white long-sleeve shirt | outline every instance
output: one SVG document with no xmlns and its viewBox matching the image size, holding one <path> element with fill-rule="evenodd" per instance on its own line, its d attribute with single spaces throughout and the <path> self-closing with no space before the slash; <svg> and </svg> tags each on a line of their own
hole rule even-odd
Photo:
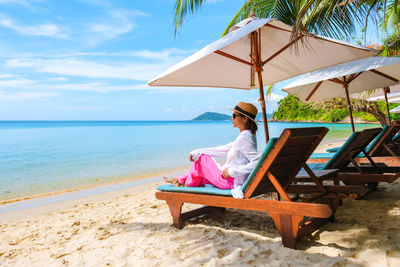
<svg viewBox="0 0 400 267">
<path fill-rule="evenodd" d="M 252 134 L 250 130 L 243 130 L 236 138 L 234 141 L 225 145 L 209 148 L 202 148 L 194 150 L 190 153 L 196 161 L 202 153 L 214 157 L 227 157 L 225 164 L 221 166 L 217 163 L 218 166 L 221 170 L 228 169 L 230 176 L 234 178 L 234 187 L 242 185 L 250 173 L 255 167 L 260 156 L 257 150 L 257 145 L 256 136 Z"/>
</svg>

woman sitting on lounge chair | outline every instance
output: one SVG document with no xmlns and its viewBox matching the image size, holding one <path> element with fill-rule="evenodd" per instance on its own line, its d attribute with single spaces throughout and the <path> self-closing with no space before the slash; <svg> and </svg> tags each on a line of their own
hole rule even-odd
<svg viewBox="0 0 400 267">
<path fill-rule="evenodd" d="M 176 178 L 162 178 L 167 182 L 179 186 L 198 187 L 207 184 L 211 184 L 221 189 L 232 189 L 243 184 L 247 177 L 255 166 L 259 158 L 259 154 L 257 150 L 256 134 L 257 126 L 255 119 L 258 111 L 256 107 L 249 103 L 239 102 L 233 110 L 232 121 L 232 125 L 241 131 L 234 141 L 228 144 L 211 148 L 202 148 L 192 151 L 189 156 L 190 161 L 195 161 L 188 173 Z M 222 167 L 211 157 L 228 157 L 225 163 Z"/>
</svg>

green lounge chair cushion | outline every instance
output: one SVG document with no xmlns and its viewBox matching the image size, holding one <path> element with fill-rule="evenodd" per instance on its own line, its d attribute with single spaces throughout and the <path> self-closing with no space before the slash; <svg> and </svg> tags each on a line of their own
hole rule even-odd
<svg viewBox="0 0 400 267">
<path fill-rule="evenodd" d="M 175 192 L 186 193 L 208 194 L 210 195 L 231 196 L 232 196 L 231 191 L 230 189 L 225 189 L 227 190 L 220 189 L 212 185 L 207 185 L 203 187 L 177 187 L 171 184 L 166 184 L 168 185 L 162 185 L 157 187 L 158 190 L 163 191 Z"/>
<path fill-rule="evenodd" d="M 318 159 L 331 158 L 336 154 L 332 153 L 313 153 L 310 157 L 310 159 Z"/>
<path fill-rule="evenodd" d="M 343 152 L 353 141 L 360 133 L 361 132 L 354 132 L 337 152 L 331 157 L 329 161 L 325 164 L 324 169 L 331 169 L 333 164 L 334 164 L 337 159 Z"/>
<path fill-rule="evenodd" d="M 162 185 L 157 187 L 158 190 L 162 191 L 191 193 L 206 194 L 215 195 L 228 196 L 232 196 L 230 189 L 220 189 L 212 185 L 207 185 L 203 187 L 178 187 L 171 185 Z M 254 178 L 258 170 L 261 166 L 264 161 L 278 138 L 271 138 L 267 144 L 263 152 L 260 157 L 256 166 L 250 174 L 242 186 L 242 191 L 245 192 L 246 188 L 250 185 Z"/>
<path fill-rule="evenodd" d="M 387 131 L 388 127 L 386 126 L 385 125 L 382 129 L 382 130 L 374 139 L 365 149 L 368 154 L 370 151 L 376 144 L 380 139 L 383 134 Z M 335 148 L 331 148 L 326 150 L 327 152 L 332 153 L 336 153 L 340 148 L 341 147 L 337 147 Z M 399 134 L 392 138 L 394 139 L 391 140 L 395 140 L 395 138 L 400 138 L 400 134 Z M 359 153 L 361 154 L 357 157 L 364 157 L 364 155 L 363 153 Z"/>
<path fill-rule="evenodd" d="M 332 148 L 325 150 L 329 153 L 333 153 L 337 152 L 340 148 L 341 147 L 334 147 L 336 148 Z"/>
<path fill-rule="evenodd" d="M 311 170 L 323 170 L 325 169 L 325 165 L 327 164 L 323 163 L 307 163 L 307 164 Z M 302 171 L 306 171 L 303 169 L 302 167 Z"/>
<path fill-rule="evenodd" d="M 388 126 L 384 126 L 381 131 L 371 143 L 366 147 L 365 151 L 369 154 L 371 150 L 381 138 L 387 131 L 389 129 Z M 361 154 L 363 154 L 362 152 Z"/>
<path fill-rule="evenodd" d="M 258 170 L 262 165 L 267 156 L 270 152 L 276 142 L 279 138 L 271 138 L 268 142 L 264 150 L 259 159 L 257 164 L 246 180 L 242 186 L 242 191 L 244 192 L 251 183 L 253 180 Z"/>
<path fill-rule="evenodd" d="M 392 139 L 392 142 L 398 142 L 396 141 L 400 140 L 400 133 L 396 134 Z"/>
</svg>

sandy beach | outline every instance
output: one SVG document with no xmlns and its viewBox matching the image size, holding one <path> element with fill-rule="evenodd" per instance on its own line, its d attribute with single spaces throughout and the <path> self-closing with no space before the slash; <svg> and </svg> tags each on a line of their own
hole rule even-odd
<svg viewBox="0 0 400 267">
<path fill-rule="evenodd" d="M 171 226 L 171 217 L 166 203 L 155 199 L 155 187 L 162 182 L 154 182 L 101 195 L 88 197 L 49 207 L 45 206 L 8 213 L 1 214 L 0 235 L 0 266 L 60 266 L 64 265 L 111 266 L 219 266 L 227 265 L 246 266 L 400 266 L 400 180 L 392 184 L 382 184 L 377 192 L 372 193 L 362 200 L 345 200 L 336 213 L 336 222 L 327 224 L 298 243 L 298 251 L 283 247 L 272 220 L 267 214 L 247 211 L 229 210 L 223 213 L 213 213 L 204 217 L 188 221 L 182 230 L 178 230 Z M 184 211 L 197 206 L 185 204 Z"/>
</svg>

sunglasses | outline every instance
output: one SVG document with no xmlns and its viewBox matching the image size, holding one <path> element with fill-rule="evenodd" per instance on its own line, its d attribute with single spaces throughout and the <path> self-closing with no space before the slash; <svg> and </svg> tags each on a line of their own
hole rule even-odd
<svg viewBox="0 0 400 267">
<path fill-rule="evenodd" d="M 237 114 L 233 113 L 232 116 L 233 120 L 234 119 L 238 116 L 243 117 L 245 116 L 241 114 Z"/>
</svg>

